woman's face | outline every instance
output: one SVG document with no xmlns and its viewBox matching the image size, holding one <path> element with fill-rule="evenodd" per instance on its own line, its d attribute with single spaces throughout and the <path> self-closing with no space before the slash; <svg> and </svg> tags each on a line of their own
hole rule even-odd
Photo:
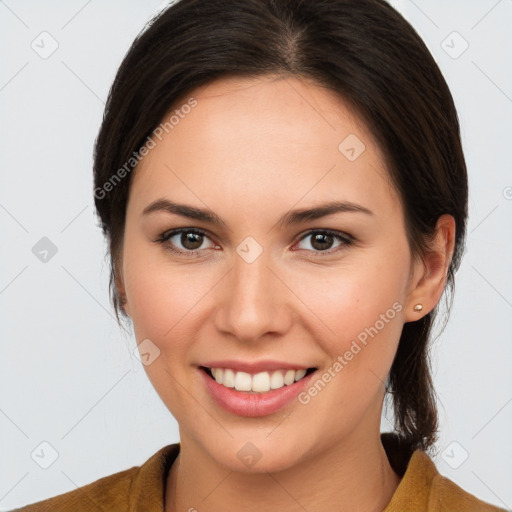
<svg viewBox="0 0 512 512">
<path fill-rule="evenodd" d="M 385 382 L 393 360 L 404 322 L 415 319 L 409 293 L 423 267 L 411 259 L 400 201 L 389 180 L 382 154 L 367 128 L 334 93 L 304 80 L 267 78 L 220 80 L 193 92 L 191 106 L 180 109 L 171 129 L 166 130 L 134 172 L 127 209 L 120 288 L 126 295 L 125 311 L 130 315 L 150 381 L 179 424 L 181 440 L 227 467 L 242 471 L 272 471 L 287 468 L 339 446 L 353 447 L 355 442 L 378 436 Z M 269 375 L 277 386 L 276 368 L 317 368 L 315 372 L 296 383 L 273 391 L 278 403 L 262 405 L 263 393 L 250 394 L 259 404 L 252 408 L 235 396 L 249 396 L 217 383 L 199 367 L 224 360 L 232 360 L 225 368 L 241 363 L 276 362 Z M 143 213 L 154 201 L 167 201 L 210 212 L 219 222 L 180 215 L 162 207 Z M 335 202 L 352 205 L 325 216 L 293 214 Z M 242 457 L 245 453 L 260 458 L 253 467 Z M 177 228 L 185 230 L 159 242 L 162 236 Z M 216 398 L 221 386 L 221 396 L 229 395 L 224 406 Z M 257 378 L 266 386 L 266 374 Z M 246 376 L 236 377 L 242 386 Z"/>
</svg>

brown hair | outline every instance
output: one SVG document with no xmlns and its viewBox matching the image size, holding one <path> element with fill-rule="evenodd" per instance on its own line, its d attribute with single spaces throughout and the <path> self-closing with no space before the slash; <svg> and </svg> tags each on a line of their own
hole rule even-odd
<svg viewBox="0 0 512 512">
<path fill-rule="evenodd" d="M 228 76 L 253 77 L 265 75 L 302 76 L 334 91 L 354 108 L 372 131 L 384 153 L 391 179 L 399 194 L 404 208 L 407 234 L 412 254 L 423 258 L 428 248 L 428 241 L 435 233 L 437 219 L 443 214 L 452 214 L 456 223 L 455 249 L 447 277 L 447 290 L 453 291 L 455 274 L 464 250 L 467 212 L 467 172 L 460 138 L 458 117 L 450 91 L 436 63 L 418 34 L 402 16 L 383 0 L 179 0 L 153 18 L 133 42 L 118 71 L 108 96 L 103 122 L 96 141 L 94 159 L 94 192 L 96 208 L 109 244 L 111 272 L 110 292 L 118 323 L 120 299 L 115 282 L 119 271 L 127 201 L 132 172 L 138 162 L 133 156 L 173 106 L 197 87 Z M 435 393 L 430 372 L 429 342 L 436 309 L 420 319 L 404 325 L 397 352 L 386 383 L 393 402 L 396 429 L 409 454 L 415 449 L 428 450 L 437 439 L 438 418 Z"/>
</svg>

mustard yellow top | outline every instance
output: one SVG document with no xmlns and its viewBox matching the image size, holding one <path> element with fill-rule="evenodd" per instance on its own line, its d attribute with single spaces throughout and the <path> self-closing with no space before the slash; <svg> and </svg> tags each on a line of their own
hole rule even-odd
<svg viewBox="0 0 512 512">
<path fill-rule="evenodd" d="M 89 512 L 94 511 L 123 512 L 164 512 L 164 499 L 167 475 L 180 450 L 180 443 L 175 443 L 162 448 L 141 465 L 99 479 L 87 485 L 63 494 L 16 509 L 10 512 Z M 383 432 L 381 439 L 392 467 L 402 478 L 391 500 L 383 512 L 506 512 L 505 510 L 482 501 L 465 491 L 452 481 L 439 474 L 434 463 L 425 452 L 417 450 L 409 457 L 401 449 L 395 434 Z"/>
</svg>

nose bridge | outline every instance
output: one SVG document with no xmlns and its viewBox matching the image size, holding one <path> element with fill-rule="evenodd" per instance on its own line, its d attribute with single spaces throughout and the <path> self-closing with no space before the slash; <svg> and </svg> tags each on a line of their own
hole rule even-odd
<svg viewBox="0 0 512 512">
<path fill-rule="evenodd" d="M 271 259 L 267 253 L 256 246 L 253 240 L 249 240 L 240 244 L 233 258 L 233 267 L 226 278 L 221 299 L 217 304 L 216 321 L 217 328 L 225 332 L 229 332 L 242 341 L 256 340 L 268 332 L 282 331 L 288 326 L 287 315 L 285 309 L 285 297 L 279 287 L 279 281 L 268 267 L 272 267 Z"/>
</svg>

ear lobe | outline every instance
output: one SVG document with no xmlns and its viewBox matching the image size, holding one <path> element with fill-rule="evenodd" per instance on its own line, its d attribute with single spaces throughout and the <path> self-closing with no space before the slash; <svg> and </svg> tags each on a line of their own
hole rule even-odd
<svg viewBox="0 0 512 512">
<path fill-rule="evenodd" d="M 415 263 L 411 288 L 407 300 L 405 322 L 416 321 L 434 309 L 441 297 L 446 285 L 446 277 L 452 259 L 455 243 L 455 220 L 451 215 L 445 214 L 438 218 L 435 236 L 429 245 L 429 249 L 423 260 Z M 420 304 L 424 307 L 419 311 L 415 311 L 414 306 Z"/>
</svg>

